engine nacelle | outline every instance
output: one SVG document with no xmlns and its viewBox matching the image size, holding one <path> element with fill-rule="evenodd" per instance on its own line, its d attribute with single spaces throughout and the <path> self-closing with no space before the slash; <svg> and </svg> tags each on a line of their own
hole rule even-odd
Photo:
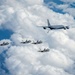
<svg viewBox="0 0 75 75">
<path fill-rule="evenodd" d="M 43 27 L 43 29 L 46 29 L 46 27 Z"/>
<path fill-rule="evenodd" d="M 68 28 L 70 27 L 66 26 L 67 29 L 70 29 Z"/>
</svg>

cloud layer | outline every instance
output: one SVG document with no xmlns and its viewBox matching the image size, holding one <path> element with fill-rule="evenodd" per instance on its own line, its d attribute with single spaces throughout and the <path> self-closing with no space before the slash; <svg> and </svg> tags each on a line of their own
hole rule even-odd
<svg viewBox="0 0 75 75">
<path fill-rule="evenodd" d="M 6 41 L 10 42 L 10 45 L 8 46 L 0 47 L 0 54 L 1 54 L 5 51 L 6 51 L 4 55 L 1 56 L 5 56 L 4 58 L 6 59 L 1 63 L 5 64 L 2 66 L 4 67 L 10 72 L 6 72 L 1 66 L 3 64 L 0 64 L 0 70 L 3 75 L 38 75 L 73 75 L 75 74 L 74 70 L 75 70 L 74 66 L 75 66 L 75 46 L 75 38 L 74 33 L 75 33 L 74 29 L 70 29 L 66 31 L 65 30 L 61 30 L 49 31 L 51 32 L 47 33 L 47 29 L 45 32 L 42 27 L 41 29 L 39 26 L 43 26 L 47 25 L 47 24 L 46 20 L 49 19 L 52 25 L 53 24 L 61 24 L 70 26 L 75 24 L 75 20 L 74 20 L 73 16 L 70 15 L 66 13 L 67 14 L 63 14 L 57 13 L 43 5 L 43 1 L 41 0 L 36 1 L 36 2 L 33 0 L 17 0 L 9 1 L 11 0 L 6 0 L 4 4 L 2 2 L 2 4 L 0 8 L 0 28 L 10 29 L 11 30 L 14 32 L 11 36 L 9 40 L 1 40 L 0 42 Z M 27 40 L 31 40 L 31 42 L 32 42 L 36 40 L 42 40 L 43 42 L 42 44 L 38 45 L 34 45 L 30 43 L 28 44 L 21 44 L 20 42 Z M 50 50 L 50 51 L 46 53 L 42 53 L 38 52 L 40 48 L 41 49 L 45 49 L 43 48 L 49 48 Z"/>
</svg>

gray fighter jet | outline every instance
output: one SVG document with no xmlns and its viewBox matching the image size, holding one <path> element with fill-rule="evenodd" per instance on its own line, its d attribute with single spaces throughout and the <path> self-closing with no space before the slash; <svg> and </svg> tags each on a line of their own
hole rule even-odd
<svg viewBox="0 0 75 75">
<path fill-rule="evenodd" d="M 41 44 L 42 42 L 43 41 L 38 41 L 38 40 L 32 43 L 33 44 Z"/>
<path fill-rule="evenodd" d="M 23 41 L 20 43 L 25 44 L 30 43 L 32 41 L 30 40 L 25 40 L 27 41 Z"/>
<path fill-rule="evenodd" d="M 47 48 L 44 48 L 42 51 L 41 49 L 37 52 L 47 52 L 51 51 Z"/>
<path fill-rule="evenodd" d="M 4 46 L 10 44 L 8 42 L 4 42 L 0 44 L 0 46 Z"/>
</svg>

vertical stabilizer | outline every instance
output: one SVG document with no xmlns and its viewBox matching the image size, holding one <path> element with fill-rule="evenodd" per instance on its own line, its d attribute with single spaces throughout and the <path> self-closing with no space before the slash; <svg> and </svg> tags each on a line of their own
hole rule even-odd
<svg viewBox="0 0 75 75">
<path fill-rule="evenodd" d="M 51 25 L 49 21 L 49 19 L 47 19 L 48 27 L 52 26 Z"/>
</svg>

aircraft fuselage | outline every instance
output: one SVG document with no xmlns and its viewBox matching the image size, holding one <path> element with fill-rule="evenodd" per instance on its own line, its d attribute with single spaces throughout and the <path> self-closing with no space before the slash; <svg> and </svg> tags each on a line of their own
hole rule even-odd
<svg viewBox="0 0 75 75">
<path fill-rule="evenodd" d="M 68 29 L 70 28 L 68 26 L 58 25 L 52 25 L 54 26 L 43 27 L 44 29 L 48 28 L 52 30 L 55 29 L 65 29 L 63 30 Z"/>
<path fill-rule="evenodd" d="M 48 26 L 43 26 L 43 29 L 47 29 L 48 28 L 52 30 L 55 29 L 53 30 L 58 29 L 65 29 L 63 30 L 69 29 L 69 26 L 59 25 L 51 25 L 49 21 L 49 19 L 47 19 Z"/>
</svg>

